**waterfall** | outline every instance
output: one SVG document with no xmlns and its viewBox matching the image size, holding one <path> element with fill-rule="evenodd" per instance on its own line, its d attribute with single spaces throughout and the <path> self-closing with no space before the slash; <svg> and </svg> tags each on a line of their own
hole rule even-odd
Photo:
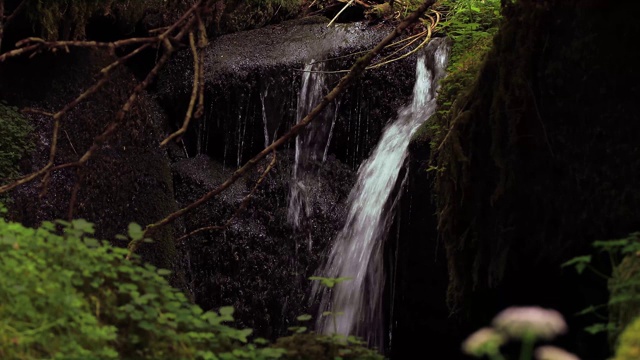
<svg viewBox="0 0 640 360">
<path fill-rule="evenodd" d="M 412 102 L 399 110 L 396 120 L 386 127 L 379 142 L 368 159 L 363 162 L 359 168 L 357 181 L 349 196 L 349 209 L 345 225 L 334 241 L 327 263 L 321 272 L 323 277 L 351 277 L 349 281 L 341 282 L 329 291 L 314 283 L 314 294 L 322 296 L 317 326 L 320 333 L 330 334 L 335 333 L 361 336 L 371 344 L 382 349 L 384 344 L 383 331 L 382 302 L 384 283 L 383 260 L 383 244 L 393 218 L 393 205 L 397 200 L 391 198 L 407 153 L 407 148 L 411 137 L 417 128 L 435 112 L 437 83 L 444 75 L 448 53 L 448 46 L 445 39 L 434 39 L 429 43 L 417 62 Z M 326 310 L 341 315 L 321 316 Z"/>
<path fill-rule="evenodd" d="M 295 139 L 295 154 L 290 191 L 288 214 L 288 220 L 297 231 L 303 226 L 304 219 L 310 218 L 312 212 L 309 196 L 309 187 L 318 164 L 325 160 L 337 114 L 334 110 L 335 106 L 331 105 Z M 297 121 L 299 121 L 311 111 L 321 100 L 327 90 L 325 68 L 324 63 L 312 61 L 304 67 L 301 86 L 298 98 L 297 111 Z M 311 241 L 308 246 L 311 248 Z"/>
</svg>

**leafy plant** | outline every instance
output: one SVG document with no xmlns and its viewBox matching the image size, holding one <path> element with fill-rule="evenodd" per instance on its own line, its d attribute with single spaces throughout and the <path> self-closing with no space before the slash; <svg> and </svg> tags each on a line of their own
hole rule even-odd
<svg viewBox="0 0 640 360">
<path fill-rule="evenodd" d="M 414 139 L 418 141 L 429 140 L 431 148 L 437 148 L 450 127 L 449 113 L 456 99 L 473 84 L 486 55 L 491 48 L 493 36 L 497 33 L 502 18 L 500 0 L 442 0 L 437 2 L 434 8 L 445 15 L 436 31 L 449 37 L 453 41 L 446 77 L 442 80 L 437 101 L 439 110 L 415 134 Z"/>
<path fill-rule="evenodd" d="M 191 304 L 180 291 L 171 287 L 165 278 L 171 271 L 125 259 L 127 251 L 91 237 L 94 232 L 93 225 L 83 220 L 46 222 L 36 230 L 0 219 L 0 299 L 0 358 L 107 359 L 266 359 L 282 357 L 283 350 L 248 342 L 251 329 L 237 329 L 224 324 L 233 320 L 233 307 L 221 307 L 218 312 L 204 312 L 196 305 Z M 136 226 L 130 226 L 130 235 L 136 236 Z"/>
<path fill-rule="evenodd" d="M 311 276 L 313 277 L 309 277 L 309 280 L 316 281 L 320 281 L 321 285 L 326 287 L 329 288 L 333 288 L 336 284 L 353 279 L 350 277 L 342 277 L 334 278 L 315 276 Z"/>
<path fill-rule="evenodd" d="M 19 174 L 19 169 L 18 165 L 19 161 L 33 149 L 33 144 L 30 138 L 30 134 L 32 129 L 27 119 L 21 115 L 16 107 L 11 106 L 0 100 L 0 181 L 16 178 Z"/>
<path fill-rule="evenodd" d="M 584 329 L 588 332 L 594 334 L 602 332 L 609 332 L 611 343 L 615 342 L 620 332 L 636 317 L 640 315 L 640 260 L 638 256 L 640 252 L 640 232 L 633 232 L 625 238 L 593 242 L 593 247 L 600 253 L 608 257 L 611 267 L 608 271 L 602 271 L 593 266 L 593 257 L 589 255 L 577 256 L 566 262 L 561 266 L 575 268 L 577 272 L 581 274 L 587 269 L 606 280 L 607 280 L 610 294 L 608 304 L 592 305 L 579 312 L 578 315 L 585 315 L 592 314 L 602 317 L 597 310 L 607 307 L 609 311 L 608 323 L 596 323 Z"/>
<path fill-rule="evenodd" d="M 274 345 L 261 338 L 250 341 L 251 329 L 236 329 L 226 324 L 233 321 L 234 308 L 222 307 L 216 312 L 204 312 L 200 307 L 189 302 L 183 293 L 171 287 L 165 278 L 171 271 L 140 263 L 135 256 L 132 261 L 125 260 L 128 251 L 92 237 L 94 225 L 84 220 L 45 222 L 37 229 L 28 228 L 18 223 L 9 222 L 0 217 L 0 303 L 0 359 L 215 359 L 226 360 L 249 359 L 257 360 L 276 359 L 366 359 L 379 360 L 383 357 L 373 350 L 367 349 L 360 340 L 350 336 L 333 335 L 329 336 L 306 333 L 306 327 L 298 327 L 292 336 L 281 338 Z M 117 238 L 144 240 L 141 227 L 136 224 L 130 224 L 127 236 L 121 235 Z M 298 317 L 301 322 L 309 321 L 312 317 L 306 314 Z M 0 204 L 0 216 L 7 211 Z"/>
</svg>

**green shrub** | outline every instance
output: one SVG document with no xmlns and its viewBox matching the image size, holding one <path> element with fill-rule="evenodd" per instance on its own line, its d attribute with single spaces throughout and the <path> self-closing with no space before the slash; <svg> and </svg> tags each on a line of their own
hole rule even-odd
<svg viewBox="0 0 640 360">
<path fill-rule="evenodd" d="M 614 360 L 635 360 L 640 358 L 640 317 L 638 317 L 629 325 L 625 329 L 621 334 L 615 355 Z"/>
<path fill-rule="evenodd" d="M 444 19 L 437 30 L 449 37 L 453 42 L 450 54 L 449 64 L 447 68 L 447 75 L 442 81 L 438 96 L 438 111 L 419 130 L 414 137 L 414 141 L 431 141 L 431 147 L 439 145 L 449 126 L 449 113 L 455 100 L 472 86 L 485 59 L 486 55 L 493 45 L 493 37 L 497 32 L 501 20 L 499 0 L 462 0 L 458 1 L 446 0 L 441 0 L 433 7 L 445 15 Z"/>
<path fill-rule="evenodd" d="M 622 331 L 640 315 L 640 257 L 640 232 L 633 232 L 625 238 L 593 242 L 593 247 L 608 257 L 611 269 L 606 272 L 593 266 L 593 256 L 589 255 L 578 256 L 564 263 L 563 267 L 574 267 L 579 274 L 588 269 L 608 281 L 609 299 L 607 304 L 593 305 L 581 311 L 578 315 L 594 315 L 602 317 L 597 311 L 601 308 L 608 307 L 608 322 L 598 322 L 584 329 L 593 334 L 607 331 L 609 335 L 609 341 L 613 348 L 618 342 Z"/>
<path fill-rule="evenodd" d="M 359 360 L 383 360 L 382 356 L 373 350 L 366 348 L 362 342 L 356 338 L 352 336 L 345 338 L 339 335 L 330 336 L 307 333 L 305 334 L 295 334 L 291 336 L 278 339 L 274 346 L 287 350 L 282 359 L 299 360 L 323 360 L 328 359 Z"/>
<path fill-rule="evenodd" d="M 17 108 L 8 105 L 0 100 L 0 183 L 6 183 L 19 176 L 19 171 L 18 162 L 34 147 L 29 136 L 32 130 L 28 120 L 19 113 Z"/>
<path fill-rule="evenodd" d="M 261 338 L 249 343 L 250 329 L 237 329 L 224 324 L 233 320 L 233 307 L 221 307 L 218 312 L 204 312 L 200 307 L 189 302 L 183 293 L 171 287 L 165 278 L 170 272 L 147 264 L 126 260 L 127 250 L 93 238 L 94 226 L 84 220 L 45 222 L 38 229 L 27 228 L 17 223 L 9 222 L 0 217 L 0 341 L 0 359 L 217 359 L 224 360 L 247 359 L 346 359 L 375 360 L 383 358 L 374 351 L 366 348 L 354 337 L 329 336 L 300 333 L 280 339 L 274 345 Z M 117 236 L 122 241 L 141 238 L 143 232 L 139 225 L 130 224 L 129 237 Z M 299 317 L 308 321 L 309 315 Z"/>
<path fill-rule="evenodd" d="M 0 358 L 7 359 L 233 359 L 266 359 L 279 357 L 284 350 L 272 348 L 260 348 L 246 341 L 252 330 L 231 328 L 223 323 L 232 320 L 233 308 L 222 307 L 218 313 L 202 311 L 198 306 L 191 304 L 181 292 L 171 287 L 165 278 L 169 271 L 125 260 L 127 250 L 115 247 L 92 238 L 93 225 L 83 220 L 46 222 L 36 230 L 0 219 L 0 348 Z M 137 227 L 133 226 L 131 234 L 135 236 Z"/>
</svg>

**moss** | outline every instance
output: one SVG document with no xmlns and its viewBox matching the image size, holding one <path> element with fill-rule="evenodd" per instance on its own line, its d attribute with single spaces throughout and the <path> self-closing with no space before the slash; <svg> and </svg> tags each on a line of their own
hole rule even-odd
<svg viewBox="0 0 640 360">
<path fill-rule="evenodd" d="M 437 173 L 435 181 L 436 201 L 438 205 L 439 232 L 445 239 L 450 269 L 449 301 L 454 306 L 462 301 L 462 295 L 480 283 L 492 286 L 501 280 L 506 261 L 508 246 L 501 235 L 494 238 L 489 248 L 480 250 L 477 241 L 485 238 L 483 223 L 491 224 L 491 217 L 500 215 L 486 211 L 483 216 L 472 209 L 486 203 L 492 204 L 503 194 L 509 181 L 508 168 L 505 164 L 503 147 L 509 144 L 515 125 L 531 112 L 524 111 L 524 105 L 531 105 L 530 93 L 521 91 L 528 88 L 525 79 L 530 76 L 531 66 L 529 62 L 539 41 L 539 31 L 542 26 L 539 14 L 545 12 L 541 7 L 528 3 L 523 3 L 522 12 L 529 11 L 526 24 L 517 23 L 510 18 L 502 25 L 491 50 L 485 58 L 472 50 L 476 44 L 486 52 L 489 44 L 485 39 L 453 54 L 452 76 L 443 85 L 441 101 L 444 111 L 440 112 L 437 121 L 440 127 L 438 133 L 433 134 L 434 146 L 432 154 L 433 166 L 447 170 Z M 483 168 L 485 172 L 481 181 L 471 184 L 471 178 Z M 507 116 L 503 109 L 516 109 Z M 519 32 L 520 27 L 528 28 L 527 32 Z M 470 191 L 475 194 L 467 196 L 462 195 Z M 489 197 L 480 199 L 479 194 Z"/>
<path fill-rule="evenodd" d="M 497 31 L 501 18 L 495 14 L 496 7 L 488 7 L 481 13 L 482 19 L 477 19 L 482 25 L 472 31 L 461 32 L 450 25 L 443 28 L 442 32 L 453 40 L 447 72 L 447 76 L 441 81 L 438 96 L 438 111 L 418 129 L 412 140 L 413 145 L 429 142 L 432 148 L 442 141 L 448 127 L 450 111 L 455 100 L 471 87 L 475 81 L 487 55 L 493 44 L 493 38 Z M 445 1 L 435 7 L 441 11 L 452 11 Z M 457 26 L 464 26 L 463 20 L 457 20 L 461 24 Z M 448 21 L 456 21 L 454 18 Z"/>
<path fill-rule="evenodd" d="M 609 281 L 610 300 L 609 311 L 610 332 L 609 337 L 611 345 L 615 344 L 622 331 L 640 315 L 640 281 L 640 259 L 636 255 L 625 257 L 621 263 L 614 269 L 612 277 Z M 640 326 L 636 328 L 640 331 Z"/>
<path fill-rule="evenodd" d="M 450 275 L 450 304 L 470 303 L 468 296 L 506 283 L 519 284 L 543 299 L 523 278 L 541 279 L 536 273 L 559 267 L 562 262 L 595 239 L 621 236 L 638 228 L 638 218 L 633 209 L 640 206 L 640 188 L 630 180 L 640 176 L 639 160 L 631 155 L 638 142 L 631 135 L 639 126 L 633 111 L 638 79 L 633 63 L 639 60 L 618 36 L 612 38 L 597 25 L 602 14 L 619 22 L 619 33 L 630 36 L 638 31 L 638 26 L 631 19 L 629 9 L 611 2 L 593 0 L 585 7 L 578 1 L 545 0 L 508 2 L 503 11 L 505 19 L 476 79 L 451 102 L 451 111 L 440 123 L 440 137 L 432 154 L 433 166 L 444 170 L 435 177 L 434 192 L 438 209 L 438 230 L 447 250 Z M 592 51 L 604 43 L 614 51 Z M 558 278 L 546 278 L 548 282 L 559 282 Z"/>
<path fill-rule="evenodd" d="M 33 149 L 33 143 L 30 137 L 32 129 L 27 119 L 21 115 L 16 107 L 10 106 L 4 102 L 0 102 L 0 181 L 4 183 L 19 176 L 20 172 L 19 165 L 20 160 Z"/>
<path fill-rule="evenodd" d="M 25 160 L 34 147 L 32 136 L 32 127 L 28 120 L 19 113 L 17 108 L 9 105 L 3 101 L 0 101 L 0 184 L 6 184 L 17 178 L 21 175 L 21 162 Z M 14 200 L 6 194 L 0 194 L 0 202 L 10 206 Z"/>
<path fill-rule="evenodd" d="M 640 358 L 640 317 L 637 317 L 631 324 L 625 328 L 620 338 L 620 341 L 615 354 L 614 360 L 635 360 Z"/>
</svg>

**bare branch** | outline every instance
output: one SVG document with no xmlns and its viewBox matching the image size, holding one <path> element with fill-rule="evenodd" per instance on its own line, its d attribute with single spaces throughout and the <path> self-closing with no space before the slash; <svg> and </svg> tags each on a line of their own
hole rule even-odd
<svg viewBox="0 0 640 360">
<path fill-rule="evenodd" d="M 332 89 L 313 110 L 298 123 L 292 127 L 289 131 L 259 153 L 238 169 L 224 182 L 216 188 L 210 191 L 194 202 L 187 206 L 171 214 L 157 222 L 149 225 L 145 228 L 145 237 L 148 237 L 155 229 L 173 222 L 173 221 L 200 206 L 229 187 L 268 154 L 289 140 L 294 138 L 332 102 L 343 92 L 348 85 L 362 74 L 375 56 L 379 54 L 392 40 L 401 34 L 407 27 L 418 19 L 436 0 L 426 0 L 421 6 L 396 27 L 396 29 L 387 36 L 363 57 L 359 58 L 346 75 L 342 77 L 337 86 Z M 129 244 L 130 255 L 136 251 L 140 244 L 139 242 L 133 242 Z"/>
<path fill-rule="evenodd" d="M 160 145 L 162 147 L 166 146 L 170 141 L 185 133 L 191 120 L 194 107 L 198 98 L 198 91 L 200 88 L 199 84 L 203 81 L 200 77 L 201 73 L 200 68 L 200 56 L 196 47 L 195 36 L 193 32 L 189 33 L 190 46 L 194 62 L 194 79 L 192 87 L 192 92 L 182 127 L 163 140 Z"/>
<path fill-rule="evenodd" d="M 0 194 L 43 176 L 43 188 L 41 196 L 46 192 L 50 172 L 66 168 L 83 166 L 93 154 L 108 138 L 118 127 L 137 99 L 138 95 L 144 90 L 157 75 L 160 69 L 168 60 L 175 50 L 171 42 L 180 42 L 185 35 L 193 29 L 197 21 L 201 22 L 198 12 L 206 13 L 206 7 L 209 6 L 210 0 L 206 1 L 200 0 L 184 13 L 181 18 L 156 37 L 127 39 L 110 43 L 65 41 L 47 42 L 38 38 L 28 38 L 18 43 L 22 47 L 0 55 L 0 62 L 12 57 L 30 52 L 34 55 L 43 49 L 53 49 L 62 48 L 66 49 L 70 46 L 76 46 L 93 48 L 100 47 L 106 47 L 113 48 L 137 43 L 141 45 L 131 52 L 115 61 L 101 70 L 102 78 L 57 112 L 53 114 L 38 110 L 28 109 L 28 111 L 52 116 L 54 122 L 50 149 L 49 160 L 44 167 L 13 182 L 0 187 Z M 126 102 L 117 114 L 115 120 L 107 126 L 103 133 L 96 137 L 92 145 L 78 161 L 54 166 L 62 117 L 69 111 L 102 88 L 109 81 L 113 70 L 135 55 L 155 44 L 163 44 L 166 51 L 144 81 L 136 86 Z M 181 29 L 176 36 L 170 36 L 176 29 Z"/>
</svg>

